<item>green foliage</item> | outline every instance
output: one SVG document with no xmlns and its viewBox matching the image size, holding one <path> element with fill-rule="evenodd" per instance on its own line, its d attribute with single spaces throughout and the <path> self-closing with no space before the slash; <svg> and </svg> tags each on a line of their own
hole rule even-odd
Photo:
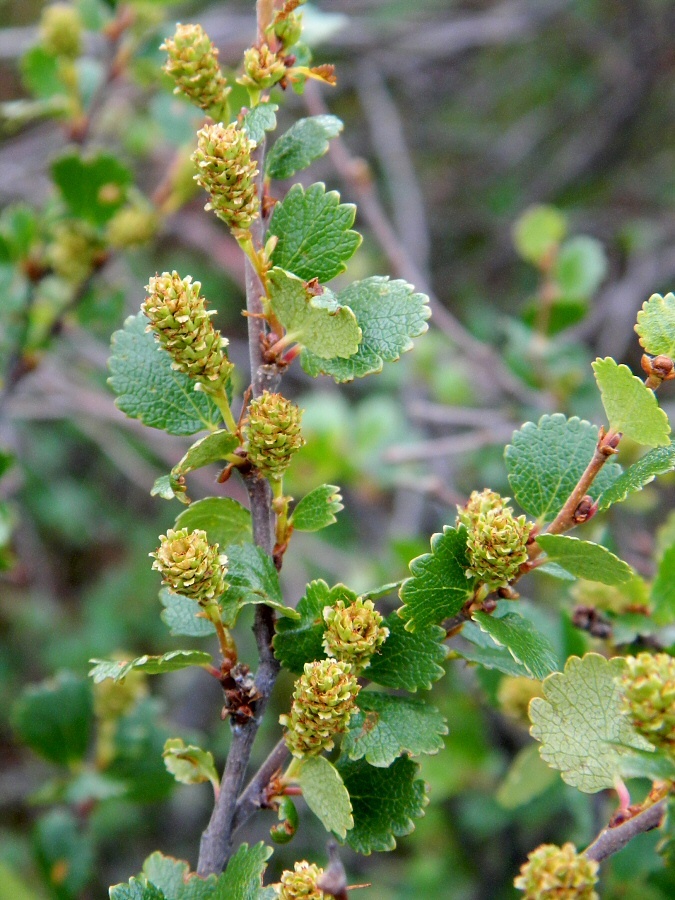
<svg viewBox="0 0 675 900">
<path fill-rule="evenodd" d="M 308 118 L 300 119 L 276 140 L 267 157 L 266 166 L 266 177 L 273 179 L 283 180 L 308 167 L 312 162 L 325 154 L 328 150 L 330 139 L 337 136 L 343 129 L 342 121 L 333 115 L 319 115 Z"/>
<path fill-rule="evenodd" d="M 656 623 L 660 625 L 667 625 L 675 621 L 675 544 L 665 550 L 661 557 L 651 589 L 651 599 L 653 607 L 653 616 Z"/>
<path fill-rule="evenodd" d="M 171 635 L 178 636 L 204 637 L 215 633 L 215 627 L 211 621 L 202 615 L 200 607 L 193 600 L 173 593 L 166 588 L 161 588 L 159 595 L 160 602 L 164 608 L 161 614 L 162 620 L 169 626 Z"/>
<path fill-rule="evenodd" d="M 250 542 L 252 533 L 250 512 L 236 500 L 228 497 L 209 497 L 193 503 L 176 518 L 175 529 L 201 530 L 205 531 L 210 544 L 218 544 L 221 551 L 226 551 L 230 545 Z"/>
<path fill-rule="evenodd" d="M 463 640 L 462 645 L 452 648 L 452 654 L 488 669 L 492 669 L 507 675 L 517 677 L 531 677 L 531 674 L 525 666 L 516 660 L 507 647 L 493 639 L 489 634 L 473 622 L 467 622 L 462 629 L 461 636 Z"/>
<path fill-rule="evenodd" d="M 621 502 L 653 481 L 656 476 L 665 474 L 675 469 L 675 445 L 671 442 L 668 446 L 655 448 L 646 454 L 618 477 L 609 487 L 605 488 L 599 498 L 599 509 L 605 509 L 616 503 Z"/>
<path fill-rule="evenodd" d="M 225 459 L 241 444 L 237 436 L 221 429 L 205 436 L 192 445 L 172 470 L 172 476 L 176 477 L 197 469 Z"/>
<path fill-rule="evenodd" d="M 219 778 L 215 766 L 213 755 L 192 744 L 186 745 L 181 738 L 172 738 L 165 742 L 163 755 L 166 768 L 174 777 L 176 781 L 186 784 L 196 784 L 210 781 L 216 789 L 219 785 Z"/>
<path fill-rule="evenodd" d="M 437 625 L 417 626 L 413 634 L 407 629 L 406 624 L 396 611 L 385 619 L 384 625 L 389 629 L 389 635 L 378 653 L 372 658 L 367 671 L 369 679 L 382 686 L 406 690 L 414 692 L 418 689 L 428 689 L 446 673 L 441 664 L 445 659 L 446 653 L 444 645 L 445 631 Z"/>
<path fill-rule="evenodd" d="M 326 830 L 334 833 L 343 840 L 347 833 L 354 825 L 350 796 L 337 769 L 324 756 L 312 756 L 301 761 L 296 776 L 304 798 L 309 808 L 320 820 Z"/>
<path fill-rule="evenodd" d="M 500 805 L 508 809 L 514 809 L 525 805 L 548 789 L 557 779 L 556 773 L 540 757 L 538 745 L 534 742 L 524 746 L 515 757 L 495 796 Z"/>
<path fill-rule="evenodd" d="M 427 295 L 415 292 L 413 287 L 404 281 L 375 276 L 354 283 L 337 295 L 337 302 L 343 308 L 349 308 L 355 316 L 362 334 L 362 339 L 355 353 L 346 358 L 326 357 L 306 344 L 301 359 L 304 370 L 311 375 L 326 374 L 332 376 L 339 384 L 381 371 L 385 362 L 394 362 L 413 347 L 412 339 L 426 332 L 428 327 L 426 321 L 430 314 Z"/>
<path fill-rule="evenodd" d="M 431 552 L 418 557 L 410 562 L 411 577 L 404 582 L 400 594 L 403 605 L 399 613 L 406 622 L 406 628 L 413 631 L 422 626 L 441 623 L 445 619 L 457 614 L 471 595 L 476 579 L 469 579 L 465 573 L 469 565 L 466 546 L 467 534 L 465 527 L 454 528 L 445 525 L 443 532 L 431 537 Z"/>
<path fill-rule="evenodd" d="M 275 130 L 277 125 L 276 114 L 279 108 L 277 104 L 265 102 L 249 110 L 243 118 L 241 127 L 248 132 L 250 139 L 259 144 L 265 136 L 265 132 Z"/>
<path fill-rule="evenodd" d="M 371 766 L 388 768 L 402 753 L 413 757 L 422 754 L 434 754 L 443 748 L 443 737 L 448 731 L 445 718 L 436 708 L 421 700 L 390 695 L 372 691 L 362 691 L 357 700 L 359 710 L 350 721 L 349 730 L 343 739 L 342 754 L 353 760 L 364 758 Z"/>
<path fill-rule="evenodd" d="M 575 576 L 609 585 L 615 585 L 625 583 L 633 577 L 634 573 L 629 565 L 601 545 L 566 535 L 553 535 L 545 534 L 537 537 L 537 542 L 549 557 Z"/>
<path fill-rule="evenodd" d="M 226 871 L 218 879 L 214 893 L 209 900 L 230 900 L 235 897 L 239 900 L 263 900 L 265 893 L 261 888 L 263 874 L 266 867 L 266 862 L 272 854 L 273 849 L 260 842 L 252 846 L 242 843 L 229 861 Z"/>
<path fill-rule="evenodd" d="M 542 264 L 556 249 L 567 233 L 567 225 L 564 215 L 555 207 L 544 205 L 530 207 L 518 220 L 514 228 L 513 235 L 516 248 L 522 258 L 536 265 Z"/>
<path fill-rule="evenodd" d="M 295 531 L 316 532 L 336 522 L 336 514 L 344 508 L 338 486 L 332 485 L 320 485 L 301 499 L 295 507 L 290 521 Z"/>
<path fill-rule="evenodd" d="M 338 761 L 337 768 L 349 793 L 353 807 L 354 827 L 347 834 L 347 842 L 352 849 L 365 855 L 375 851 L 393 850 L 396 846 L 396 838 L 410 833 L 414 827 L 414 819 L 421 817 L 427 802 L 424 782 L 417 777 L 418 765 L 405 757 L 400 757 L 388 769 L 371 766 L 364 759 L 352 761 L 342 758 Z"/>
<path fill-rule="evenodd" d="M 297 604 L 296 611 L 299 616 L 298 620 L 282 619 L 278 621 L 274 643 L 275 655 L 284 667 L 297 674 L 302 674 L 305 663 L 324 658 L 325 654 L 322 643 L 325 626 L 322 609 L 333 604 L 347 594 L 356 599 L 356 594 L 349 592 L 342 584 L 330 588 L 324 580 L 315 580 L 308 584 L 304 595 Z"/>
<path fill-rule="evenodd" d="M 171 434 L 190 435 L 205 429 L 215 430 L 221 418 L 213 401 L 204 392 L 194 392 L 194 384 L 189 377 L 173 369 L 170 355 L 159 346 L 151 333 L 146 332 L 148 320 L 141 312 L 125 321 L 124 328 L 113 334 L 109 364 L 111 374 L 109 383 L 117 395 L 116 406 L 128 416 L 138 419 L 147 426 L 164 430 Z"/>
<path fill-rule="evenodd" d="M 143 866 L 143 874 L 148 882 L 159 888 L 168 900 L 209 900 L 213 895 L 216 879 L 213 875 L 203 879 L 195 874 L 191 874 L 188 863 L 166 856 L 159 852 L 155 852 L 146 859 Z"/>
<path fill-rule="evenodd" d="M 562 507 L 592 458 L 598 439 L 598 427 L 577 417 L 567 418 L 560 413 L 541 417 L 536 425 L 528 421 L 513 435 L 511 444 L 505 448 L 505 460 L 511 488 L 517 501 L 526 512 L 549 523 Z M 605 464 L 589 489 L 590 494 L 595 500 L 618 479 L 621 469 L 616 463 L 610 462 Z"/>
<path fill-rule="evenodd" d="M 647 352 L 653 355 L 665 355 L 671 357 L 675 354 L 675 295 L 671 292 L 664 296 L 654 293 L 643 305 L 637 316 L 637 322 L 635 329 L 640 338 L 640 343 Z"/>
<path fill-rule="evenodd" d="M 78 154 L 72 153 L 58 159 L 52 166 L 52 176 L 70 212 L 75 216 L 86 220 L 97 226 L 104 225 L 125 202 L 127 189 L 132 181 L 132 174 L 116 157 L 108 154 L 100 154 L 90 159 L 83 159 Z"/>
<path fill-rule="evenodd" d="M 132 670 L 139 670 L 152 675 L 175 671 L 192 666 L 204 666 L 211 663 L 211 655 L 203 651 L 191 650 L 174 650 L 161 655 L 153 656 L 145 655 L 129 661 L 92 659 L 93 668 L 88 672 L 96 684 L 109 678 L 116 682 L 122 681 Z"/>
<path fill-rule="evenodd" d="M 37 862 L 55 900 L 77 900 L 91 876 L 94 862 L 91 838 L 79 826 L 75 815 L 70 811 L 54 809 L 39 819 L 36 824 L 33 837 Z"/>
<path fill-rule="evenodd" d="M 244 606 L 251 604 L 264 604 L 274 608 L 282 615 L 295 619 L 300 619 L 298 612 L 284 605 L 277 572 L 272 559 L 259 547 L 250 543 L 229 546 L 228 551 L 228 571 L 227 578 L 228 586 L 221 601 L 226 619 L 230 625 L 234 624 L 239 613 Z"/>
<path fill-rule="evenodd" d="M 277 243 L 272 254 L 272 263 L 306 281 L 316 277 L 323 284 L 346 270 L 346 263 L 353 255 L 359 246 L 362 239 L 359 233 L 350 229 L 354 222 L 357 208 L 352 204 L 341 204 L 338 191 L 326 191 L 324 184 L 319 182 L 305 189 L 299 184 L 293 186 L 282 201 L 275 206 L 269 225 L 269 235 L 277 237 Z"/>
<path fill-rule="evenodd" d="M 111 887 L 109 894 L 110 900 L 167 900 L 166 895 L 160 890 L 152 884 L 145 883 L 135 878 L 131 878 L 127 884 L 119 884 Z"/>
<path fill-rule="evenodd" d="M 62 765 L 71 765 L 81 760 L 87 751 L 93 728 L 93 701 L 91 687 L 88 682 L 67 671 L 63 671 L 52 679 L 28 687 L 18 699 L 12 708 L 12 725 L 19 738 L 37 753 L 52 762 Z"/>
<path fill-rule="evenodd" d="M 322 293 L 316 294 L 299 278 L 278 268 L 273 268 L 269 274 L 270 296 L 271 307 L 287 331 L 286 341 L 295 341 L 321 358 L 348 357 L 355 353 L 361 340 L 361 332 L 355 314 L 346 306 L 341 306 L 336 297 L 330 290 L 324 289 Z"/>
<path fill-rule="evenodd" d="M 608 660 L 595 653 L 590 653 L 581 658 L 573 656 L 568 659 L 563 673 L 553 673 L 544 682 L 545 699 L 535 698 L 530 702 L 531 735 L 541 742 L 540 754 L 549 766 L 560 771 L 564 782 L 590 794 L 614 786 L 617 778 L 626 774 L 624 763 L 634 750 L 649 750 L 651 745 L 637 734 L 626 716 L 621 713 L 621 693 L 617 680 L 625 668 L 625 663 L 621 657 Z"/>
<path fill-rule="evenodd" d="M 514 613 L 508 613 L 499 617 L 476 611 L 472 617 L 482 630 L 488 634 L 496 644 L 505 647 L 516 662 L 522 665 L 530 676 L 540 680 L 559 668 L 555 651 L 549 640 L 537 631 L 530 621 Z"/>
<path fill-rule="evenodd" d="M 642 444 L 653 447 L 667 445 L 671 442 L 668 436 L 671 430 L 665 412 L 659 407 L 653 392 L 624 365 L 619 365 L 610 357 L 594 361 L 593 367 L 607 417 L 611 428 Z"/>
<path fill-rule="evenodd" d="M 586 236 L 577 236 L 569 239 L 562 246 L 556 258 L 553 275 L 556 283 L 565 300 L 591 297 L 597 290 L 607 273 L 608 264 L 605 252 L 601 243 L 596 239 Z"/>
</svg>

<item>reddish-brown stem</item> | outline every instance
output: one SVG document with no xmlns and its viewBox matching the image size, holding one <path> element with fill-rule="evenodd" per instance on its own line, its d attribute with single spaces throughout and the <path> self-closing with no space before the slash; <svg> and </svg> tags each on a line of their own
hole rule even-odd
<svg viewBox="0 0 675 900">
<path fill-rule="evenodd" d="M 590 487 L 600 471 L 607 461 L 616 451 L 621 435 L 609 429 L 606 433 L 602 430 L 592 458 L 571 494 L 556 517 L 546 530 L 546 534 L 560 534 L 571 529 L 578 523 L 575 519 L 575 513 L 580 503 L 588 493 Z"/>
</svg>

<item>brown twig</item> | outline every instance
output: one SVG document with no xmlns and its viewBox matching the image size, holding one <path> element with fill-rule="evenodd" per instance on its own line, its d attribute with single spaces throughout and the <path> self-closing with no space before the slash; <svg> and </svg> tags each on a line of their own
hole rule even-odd
<svg viewBox="0 0 675 900">
<path fill-rule="evenodd" d="M 664 817 L 667 799 L 664 798 L 616 827 L 605 828 L 584 852 L 589 859 L 600 862 L 619 851 L 638 835 L 659 827 Z"/>
<path fill-rule="evenodd" d="M 231 852 L 237 806 L 255 737 L 280 668 L 272 650 L 275 622 L 273 609 L 258 604 L 255 614 L 254 630 L 259 656 L 259 665 L 255 680 L 257 697 L 254 716 L 242 724 L 233 724 L 233 738 L 222 779 L 220 793 L 215 803 L 210 821 L 202 836 L 197 871 L 202 876 L 220 872 L 227 863 Z M 261 316 L 263 287 L 251 263 L 247 259 L 246 270 L 247 319 L 251 373 L 251 395 L 256 398 L 265 390 L 274 390 L 280 379 L 278 367 L 263 362 L 260 337 L 264 335 L 265 323 Z M 274 544 L 274 530 L 271 489 L 268 482 L 252 470 L 244 478 L 249 497 L 254 543 L 271 556 Z M 258 250 L 262 245 L 264 236 L 264 222 L 259 218 L 252 229 L 254 245 Z M 258 189 L 261 193 L 264 155 L 264 142 L 255 150 L 259 169 Z M 267 9 L 267 5 L 259 3 L 259 15 Z"/>
</svg>

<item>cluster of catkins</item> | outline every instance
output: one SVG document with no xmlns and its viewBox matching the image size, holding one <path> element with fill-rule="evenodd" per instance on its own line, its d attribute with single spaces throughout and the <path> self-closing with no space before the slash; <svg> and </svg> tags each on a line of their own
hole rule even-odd
<svg viewBox="0 0 675 900">
<path fill-rule="evenodd" d="M 326 627 L 322 643 L 329 659 L 305 663 L 303 675 L 296 682 L 290 714 L 280 716 L 280 722 L 288 728 L 284 739 L 291 753 L 298 758 L 317 755 L 333 748 L 335 736 L 346 731 L 360 688 L 358 677 L 368 666 L 372 657 L 379 649 L 389 635 L 389 630 L 382 625 L 382 617 L 375 609 L 372 601 L 359 598 L 349 604 L 339 599 L 334 606 L 326 607 L 323 614 Z"/>
</svg>

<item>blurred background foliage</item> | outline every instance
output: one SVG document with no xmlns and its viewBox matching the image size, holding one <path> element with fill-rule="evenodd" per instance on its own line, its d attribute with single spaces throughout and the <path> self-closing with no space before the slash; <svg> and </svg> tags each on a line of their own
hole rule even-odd
<svg viewBox="0 0 675 900">
<path fill-rule="evenodd" d="M 131 687 L 125 697 L 94 696 L 85 676 L 89 657 L 166 651 L 175 646 L 162 620 L 148 554 L 180 509 L 149 495 L 150 487 L 182 456 L 188 441 L 144 428 L 117 411 L 105 378 L 110 334 L 139 307 L 149 275 L 174 268 L 201 281 L 242 373 L 247 371 L 242 255 L 216 220 L 203 213 L 187 161 L 200 118 L 170 91 L 158 47 L 178 21 L 199 21 L 219 48 L 224 66 L 235 66 L 254 36 L 253 0 L 206 3 L 76 0 L 70 5 L 83 30 L 50 28 L 42 2 L 0 0 L 0 760 L 0 900 L 93 900 L 139 869 L 145 855 L 157 848 L 195 863 L 198 838 L 210 812 L 210 787 L 177 787 L 164 768 L 160 753 L 166 736 L 195 737 L 222 762 L 229 742 L 216 684 L 192 669 Z M 307 36 L 317 60 L 337 63 L 338 87 L 279 97 L 283 125 L 326 106 L 345 121 L 344 141 L 307 174 L 360 203 L 356 227 L 365 234 L 349 279 L 386 271 L 433 293 L 436 318 L 414 352 L 376 379 L 338 388 L 327 378 L 311 383 L 296 365 L 287 375 L 286 388 L 304 408 L 306 444 L 290 473 L 289 488 L 297 496 L 324 481 L 342 486 L 347 509 L 323 536 L 297 535 L 282 572 L 287 602 L 297 602 L 308 579 L 320 577 L 361 590 L 406 576 L 408 560 L 428 549 L 428 535 L 455 519 L 454 505 L 484 486 L 509 493 L 501 453 L 514 428 L 546 411 L 603 420 L 589 362 L 608 353 L 638 369 L 640 351 L 632 329 L 637 309 L 652 291 L 669 291 L 675 276 L 675 59 L 672 46 L 675 10 L 670 0 L 416 0 L 334 0 L 306 11 Z M 445 751 L 422 762 L 432 799 L 425 816 L 393 852 L 362 859 L 345 851 L 351 882 L 373 882 L 363 895 L 379 900 L 508 898 L 516 895 L 511 880 L 528 851 L 543 841 L 587 843 L 608 820 L 613 798 L 578 794 L 537 762 L 517 701 L 518 690 L 502 674 L 457 660 L 431 694 L 450 722 Z M 648 578 L 660 551 L 653 534 L 663 525 L 661 550 L 672 543 L 672 484 L 666 478 L 592 524 L 592 531 Z M 524 584 L 524 606 L 564 656 L 603 644 L 571 624 L 578 601 L 620 614 L 629 601 L 595 597 L 541 574 Z M 650 900 L 675 896 L 675 877 L 653 850 L 658 837 L 644 834 L 604 867 L 602 897 Z M 274 854 L 271 876 L 299 857 L 324 862 L 323 835 L 306 821 L 293 843 Z M 287 707 L 291 676 L 284 676 L 254 753 L 259 762 L 278 735 L 277 715 Z M 33 732 L 57 705 L 73 726 L 50 750 Z M 215 471 L 201 470 L 189 477 L 192 499 L 212 494 Z M 239 835 L 250 842 L 265 838 L 275 816 L 260 814 Z M 617 620 L 623 643 L 635 641 L 639 627 Z M 225 493 L 242 501 L 244 489 L 232 478 Z M 242 654 L 255 663 L 252 639 Z M 660 401 L 673 413 L 667 388 Z"/>
</svg>

